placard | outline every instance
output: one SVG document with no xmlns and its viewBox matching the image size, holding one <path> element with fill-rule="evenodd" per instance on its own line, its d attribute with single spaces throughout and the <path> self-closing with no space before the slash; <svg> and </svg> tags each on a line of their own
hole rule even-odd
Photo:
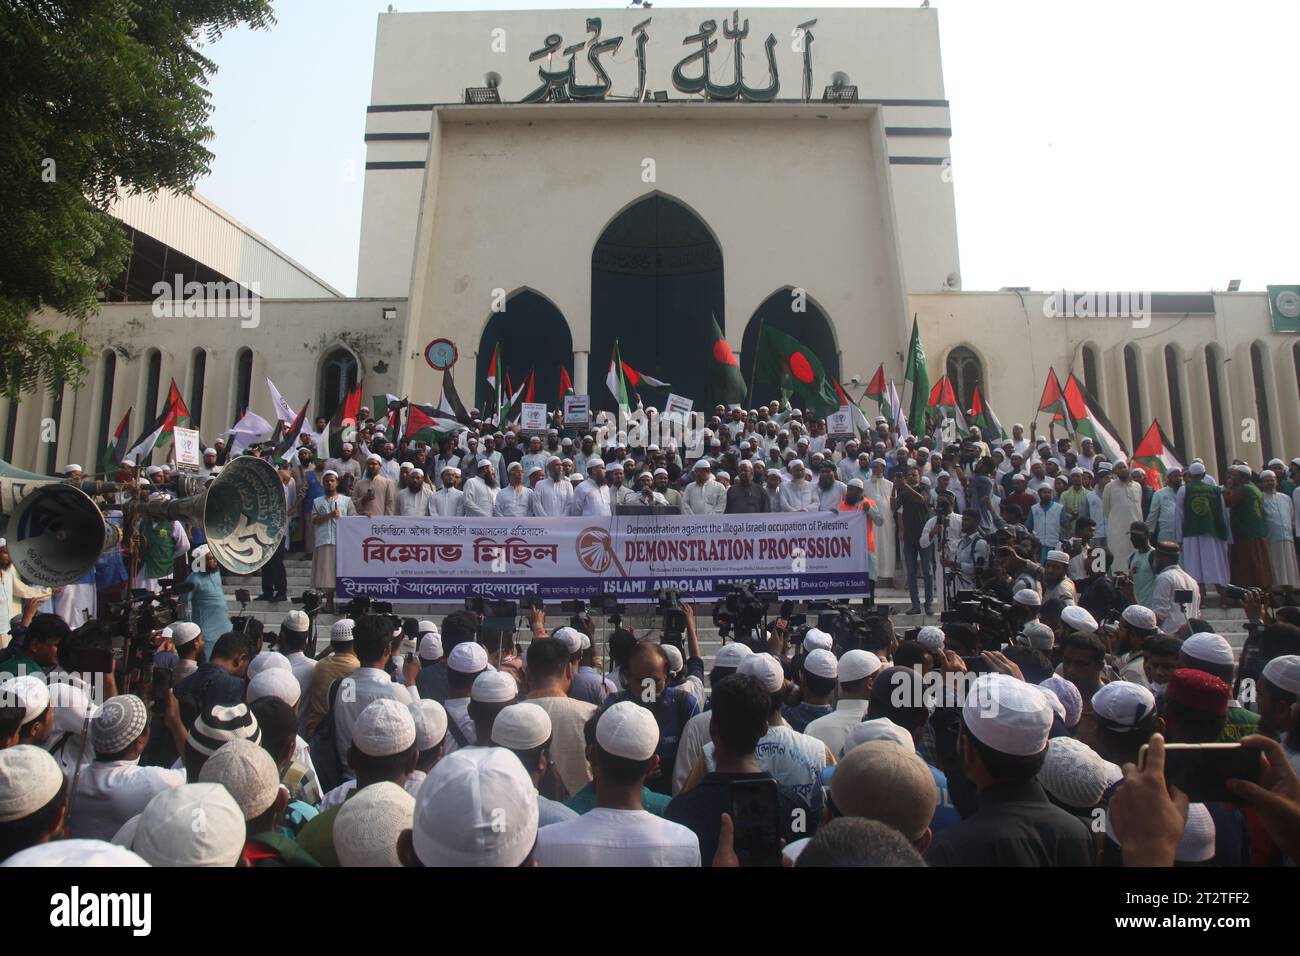
<svg viewBox="0 0 1300 956">
<path fill-rule="evenodd" d="M 855 433 L 849 406 L 841 405 L 839 410 L 828 415 L 826 419 L 828 437 L 853 437 Z"/>
<path fill-rule="evenodd" d="M 663 413 L 665 417 L 670 416 L 679 416 L 684 421 L 693 409 L 693 400 L 676 394 L 670 393 L 667 398 Z"/>
<path fill-rule="evenodd" d="M 692 600 L 717 600 L 729 584 L 751 582 L 756 590 L 775 590 L 782 599 L 854 598 L 870 593 L 865 513 L 858 511 L 731 515 L 667 515 L 543 518 L 453 518 L 353 517 L 338 522 L 337 595 L 343 601 L 359 595 L 395 602 L 457 601 L 466 597 L 514 598 L 531 594 L 547 600 L 587 599 L 596 592 L 618 595 L 620 602 L 656 602 L 658 588 L 673 587 Z"/>
<path fill-rule="evenodd" d="M 538 434 L 545 434 L 547 430 L 547 404 L 541 403 L 521 402 L 520 429 L 523 433 Z"/>
<path fill-rule="evenodd" d="M 200 438 L 198 430 L 179 427 L 173 427 L 173 438 L 175 450 L 175 463 L 178 468 L 197 470 L 201 465 L 201 457 Z"/>
<path fill-rule="evenodd" d="M 589 396 L 585 394 L 573 394 L 564 396 L 563 409 L 563 419 L 566 427 L 582 427 L 590 424 L 590 403 Z"/>
</svg>

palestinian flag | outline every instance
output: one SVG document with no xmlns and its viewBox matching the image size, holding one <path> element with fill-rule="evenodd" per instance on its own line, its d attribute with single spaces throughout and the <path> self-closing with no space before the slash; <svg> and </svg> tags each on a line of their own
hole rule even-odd
<svg viewBox="0 0 1300 956">
<path fill-rule="evenodd" d="M 357 418 L 361 405 L 362 386 L 359 381 L 346 395 L 335 411 L 328 430 L 329 456 L 336 459 L 341 458 L 343 453 L 342 443 L 354 441 L 357 430 Z"/>
<path fill-rule="evenodd" d="M 425 443 L 435 447 L 443 437 L 449 437 L 467 427 L 456 419 L 445 415 L 441 409 L 430 404 L 418 404 L 413 402 L 408 405 L 405 435 L 411 440 Z"/>
<path fill-rule="evenodd" d="M 497 423 L 499 427 L 504 427 L 509 420 L 515 416 L 515 412 L 529 383 L 525 382 L 509 396 L 500 411 Z M 511 388 L 507 371 L 507 389 Z"/>
<path fill-rule="evenodd" d="M 976 383 L 973 394 L 972 405 L 969 411 L 969 424 L 974 425 L 980 428 L 981 437 L 986 441 L 993 439 L 1003 440 L 1007 439 L 1007 433 L 993 411 L 985 402 L 978 384 Z"/>
<path fill-rule="evenodd" d="M 490 386 L 495 392 L 499 391 L 497 384 L 498 380 L 498 370 L 500 354 L 499 342 L 494 348 L 493 354 L 486 375 L 486 379 Z"/>
<path fill-rule="evenodd" d="M 126 456 L 139 466 L 152 453 L 153 449 L 162 445 L 169 439 L 175 426 L 189 427 L 189 412 L 173 379 L 170 383 L 168 396 L 162 412 L 148 425 L 142 434 L 131 447 Z"/>
<path fill-rule="evenodd" d="M 1165 475 L 1172 469 L 1176 468 L 1181 470 L 1185 467 L 1182 460 L 1182 456 L 1175 452 L 1172 443 L 1163 432 L 1158 420 L 1154 420 L 1133 453 L 1133 462 L 1144 466 L 1146 473 L 1146 482 L 1156 490 L 1163 488 Z"/>
<path fill-rule="evenodd" d="M 281 440 L 275 447 L 273 458 L 278 463 L 287 460 L 294 450 L 304 426 L 307 412 L 310 402 L 306 402 L 298 413 Z"/>
<path fill-rule="evenodd" d="M 535 403 L 535 369 L 530 369 L 530 373 L 525 386 L 525 393 L 523 401 L 529 403 Z"/>
<path fill-rule="evenodd" d="M 955 407 L 958 403 L 948 375 L 943 375 L 930 391 L 926 408 L 947 407 Z"/>
<path fill-rule="evenodd" d="M 108 475 L 115 471 L 122 460 L 129 427 L 129 420 L 132 409 L 128 408 L 109 441 L 101 458 L 100 470 Z"/>
<path fill-rule="evenodd" d="M 1049 374 L 1046 380 L 1038 409 L 1040 411 L 1050 411 L 1052 415 L 1052 421 L 1065 421 L 1067 416 L 1064 395 L 1054 369 L 1049 368 Z M 1067 428 L 1071 426 L 1067 422 Z"/>
<path fill-rule="evenodd" d="M 730 407 L 744 401 L 746 394 L 746 388 L 737 357 L 725 338 L 715 316 L 711 315 L 711 323 L 713 339 L 709 364 L 707 399 L 706 403 L 710 406 L 720 404 Z"/>
<path fill-rule="evenodd" d="M 1071 431 L 1079 441 L 1084 437 L 1091 438 L 1095 449 L 1109 461 L 1114 462 L 1128 454 L 1115 426 L 1107 419 L 1098 402 L 1084 388 L 1072 372 L 1068 377 L 1064 392 L 1066 412 L 1072 423 Z"/>
<path fill-rule="evenodd" d="M 888 404 L 887 387 L 883 361 L 867 385 L 861 402 L 868 398 L 875 398 L 882 414 L 886 414 L 885 409 Z"/>
<path fill-rule="evenodd" d="M 854 426 L 863 435 L 870 429 L 864 413 L 858 405 L 852 401 L 843 387 L 837 380 L 832 380 L 837 394 L 840 399 L 841 407 L 848 406 Z"/>
<path fill-rule="evenodd" d="M 472 417 L 463 404 L 456 390 L 450 369 L 444 371 L 438 409 L 442 416 L 454 418 L 467 425 L 472 421 Z"/>
<path fill-rule="evenodd" d="M 763 325 L 760 331 L 754 370 L 754 381 L 779 385 L 784 396 L 797 391 L 809 412 L 820 419 L 839 410 L 842 401 L 836 391 L 834 381 L 827 373 L 822 363 L 812 351 L 796 339 L 767 325 Z"/>
<path fill-rule="evenodd" d="M 566 367 L 561 365 L 559 383 L 559 405 L 563 407 L 563 400 L 567 395 L 576 394 L 573 385 Z"/>
<path fill-rule="evenodd" d="M 642 384 L 654 387 L 671 387 L 670 384 L 638 371 L 621 359 L 618 343 L 616 340 L 605 382 L 620 406 L 632 407 L 631 397 L 636 396 L 638 406 L 640 402 L 637 387 Z"/>
<path fill-rule="evenodd" d="M 914 315 L 914 325 L 912 331 L 904 377 L 905 383 L 909 381 L 913 382 L 913 390 L 907 417 L 912 426 L 924 431 L 928 394 L 930 389 L 926 358 L 919 334 L 919 319 Z"/>
</svg>

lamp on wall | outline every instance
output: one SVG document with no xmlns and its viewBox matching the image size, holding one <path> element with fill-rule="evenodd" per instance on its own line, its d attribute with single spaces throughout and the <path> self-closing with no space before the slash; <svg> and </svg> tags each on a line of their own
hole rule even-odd
<svg viewBox="0 0 1300 956">
<path fill-rule="evenodd" d="M 1236 292 L 1240 290 L 1241 280 L 1239 279 L 1233 279 L 1229 281 L 1227 291 L 1232 292 Z"/>
</svg>

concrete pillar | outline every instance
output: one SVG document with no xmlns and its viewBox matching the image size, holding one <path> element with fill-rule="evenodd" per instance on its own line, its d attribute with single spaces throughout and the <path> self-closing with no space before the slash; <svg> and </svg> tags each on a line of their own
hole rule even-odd
<svg viewBox="0 0 1300 956">
<path fill-rule="evenodd" d="M 573 380 L 576 394 L 590 394 L 588 388 L 588 369 L 589 351 L 574 351 L 573 355 L 574 373 Z"/>
</svg>

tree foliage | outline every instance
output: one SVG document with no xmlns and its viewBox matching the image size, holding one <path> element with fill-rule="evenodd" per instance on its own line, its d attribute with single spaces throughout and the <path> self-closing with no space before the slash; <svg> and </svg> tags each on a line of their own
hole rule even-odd
<svg viewBox="0 0 1300 956">
<path fill-rule="evenodd" d="M 269 0 L 0 0 L 0 220 L 6 233 L 0 244 L 0 393 L 15 398 L 22 391 L 66 381 L 74 387 L 82 381 L 87 350 L 80 336 L 85 320 L 97 310 L 98 295 L 123 270 L 130 247 L 120 225 L 104 212 L 119 192 L 186 191 L 210 169 L 211 103 L 207 83 L 218 67 L 201 50 L 241 24 L 259 30 L 275 24 Z M 33 322 L 31 316 L 42 309 L 67 316 L 67 329 L 60 333 Z"/>
</svg>

